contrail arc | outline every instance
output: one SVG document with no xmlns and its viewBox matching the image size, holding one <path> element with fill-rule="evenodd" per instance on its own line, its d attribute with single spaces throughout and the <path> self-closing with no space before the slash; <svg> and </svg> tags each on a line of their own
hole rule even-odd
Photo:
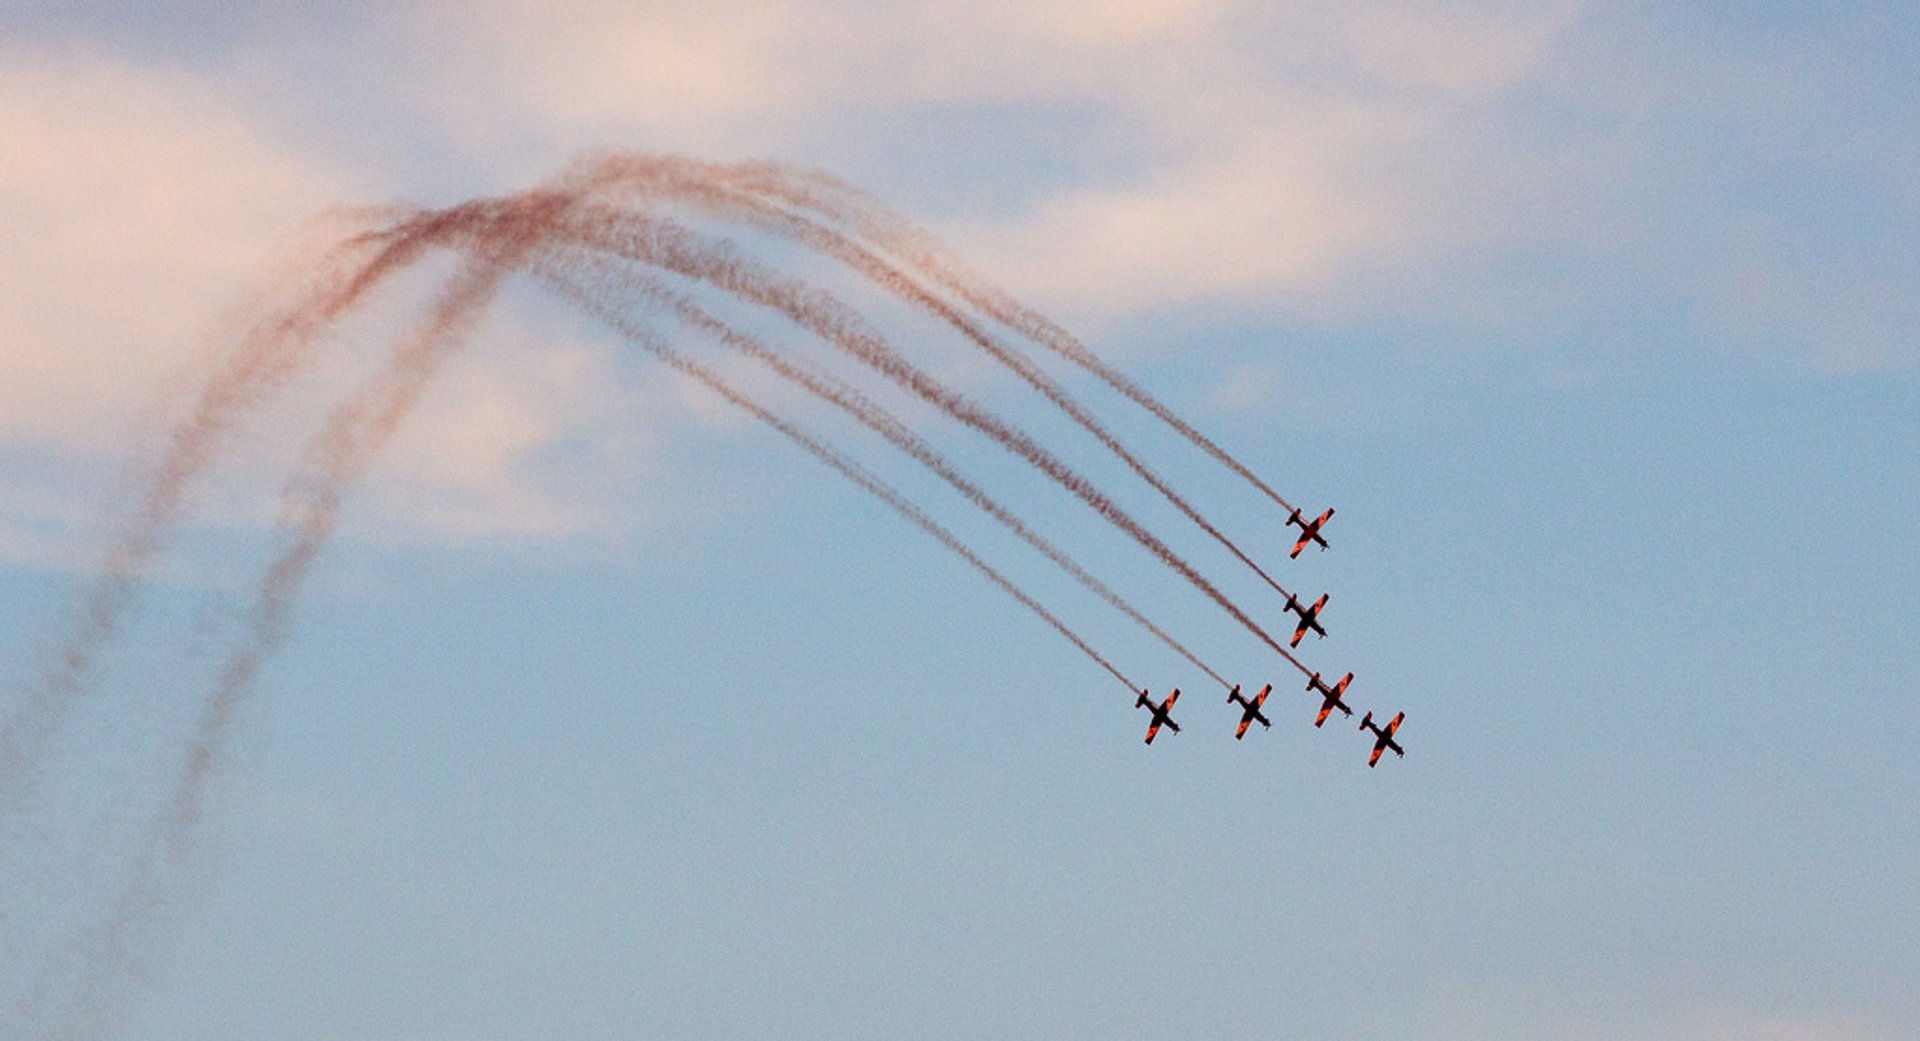
<svg viewBox="0 0 1920 1041">
<path fill-rule="evenodd" d="M 624 338 L 678 371 L 694 379 L 800 446 L 807 452 L 895 510 L 975 568 L 1006 593 L 1034 613 L 1115 678 L 1130 693 L 1137 689 L 1130 680 L 1070 627 L 981 558 L 961 540 L 869 470 L 748 397 L 711 370 L 673 350 L 657 333 L 638 325 L 590 291 L 561 277 L 543 280 Z"/>
<path fill-rule="evenodd" d="M 630 275 L 624 287 L 672 311 L 684 323 L 698 329 L 729 348 L 752 357 L 781 376 L 844 411 L 917 460 L 1103 600 L 1115 607 L 1226 689 L 1230 685 L 1218 672 L 1054 545 L 1044 540 L 960 473 L 930 445 L 877 403 L 840 383 L 794 365 L 776 351 L 715 319 L 682 294 L 673 293 L 654 280 Z M 469 229 L 424 213 L 397 224 L 413 234 L 430 225 L 440 244 L 456 249 L 458 241 L 472 234 Z M 605 234 L 581 232 L 578 228 L 554 227 L 543 247 L 559 263 L 558 245 L 569 242 L 606 254 Z M 630 219 L 623 211 L 600 210 L 586 222 L 595 227 Z M 596 213 L 583 202 L 573 208 L 579 212 Z"/>
<path fill-rule="evenodd" d="M 997 522 L 1044 556 L 1105 602 L 1121 612 L 1224 688 L 1231 686 L 1216 671 L 1056 545 L 1042 537 L 963 474 L 948 459 L 886 409 L 841 382 L 801 368 L 760 341 L 719 321 L 683 295 L 671 292 L 655 280 L 628 273 L 622 280 L 621 288 L 670 311 L 680 322 L 771 369 L 778 375 L 841 410 L 934 473 Z M 557 290 L 566 293 L 566 287 L 540 276 Z"/>
<path fill-rule="evenodd" d="M 1243 463 L 1085 345 L 1064 328 L 966 266 L 929 231 L 889 207 L 869 193 L 825 171 L 762 161 L 749 161 L 725 166 L 723 177 L 749 191 L 816 213 L 851 229 L 995 319 L 1090 372 L 1163 422 L 1289 513 L 1296 508 Z"/>
<path fill-rule="evenodd" d="M 594 167 L 595 179 L 601 186 L 616 186 L 644 194 L 657 194 L 693 204 L 712 213 L 741 220 L 805 246 L 842 263 L 877 286 L 947 324 L 1015 374 L 1098 441 L 1195 524 L 1283 597 L 1293 595 L 1185 499 L 1027 355 L 1001 342 L 898 267 L 821 224 L 773 206 L 755 196 L 727 187 L 722 179 L 669 157 L 613 156 Z"/>
<path fill-rule="evenodd" d="M 782 276 L 669 219 L 604 210 L 583 203 L 573 215 L 578 224 L 575 234 L 599 249 L 709 284 L 746 301 L 774 309 L 958 421 L 984 434 L 1061 485 L 1195 586 L 1256 637 L 1304 672 L 1311 673 L 1268 633 L 1202 575 L 1083 476 L 1016 428 L 1010 427 L 905 359 L 880 337 L 867 331 L 858 316 L 831 294 Z"/>
</svg>

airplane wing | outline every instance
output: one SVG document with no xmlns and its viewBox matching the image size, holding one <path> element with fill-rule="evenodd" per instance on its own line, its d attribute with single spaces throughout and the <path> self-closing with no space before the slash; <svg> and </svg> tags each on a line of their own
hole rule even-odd
<svg viewBox="0 0 1920 1041">
<path fill-rule="evenodd" d="M 1368 763 L 1370 768 L 1374 767 L 1384 750 L 1384 745 L 1376 745 L 1371 754 Z"/>
<path fill-rule="evenodd" d="M 1156 721 L 1149 726 L 1145 736 L 1145 743 L 1150 745 L 1161 728 L 1161 724 Z M 1378 753 L 1376 750 L 1375 756 L 1377 759 Z"/>
<path fill-rule="evenodd" d="M 1170 709 L 1180 695 L 1180 690 L 1175 688 L 1162 705 L 1162 711 Z"/>
<path fill-rule="evenodd" d="M 1251 717 L 1243 717 L 1237 727 L 1235 736 L 1237 740 L 1243 737 L 1249 726 L 1251 721 Z"/>
<path fill-rule="evenodd" d="M 1297 647 L 1308 628 L 1308 622 L 1303 618 L 1296 628 L 1291 638 L 1290 643 L 1290 647 Z"/>
<path fill-rule="evenodd" d="M 1385 737 L 1392 737 L 1404 718 L 1404 712 L 1399 712 L 1395 717 L 1388 725 L 1384 733 Z"/>
<path fill-rule="evenodd" d="M 1304 549 L 1311 539 L 1311 534 L 1303 534 L 1298 540 L 1288 556 L 1296 559 L 1300 552 Z"/>
<path fill-rule="evenodd" d="M 1320 727 L 1328 717 L 1333 708 L 1330 704 L 1323 704 L 1314 723 L 1314 727 Z"/>
<path fill-rule="evenodd" d="M 1259 708 L 1272 690 L 1270 683 L 1255 697 L 1252 704 L 1255 709 Z"/>
</svg>

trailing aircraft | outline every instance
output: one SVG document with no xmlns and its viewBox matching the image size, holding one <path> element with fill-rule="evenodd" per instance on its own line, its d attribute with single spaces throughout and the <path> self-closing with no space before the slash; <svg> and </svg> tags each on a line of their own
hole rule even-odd
<svg viewBox="0 0 1920 1041">
<path fill-rule="evenodd" d="M 1270 721 L 1261 713 L 1260 708 L 1273 687 L 1269 683 L 1250 702 L 1241 695 L 1239 685 L 1234 686 L 1227 699 L 1229 704 L 1237 702 L 1243 706 L 1242 716 L 1235 733 L 1236 741 L 1243 737 L 1251 722 L 1257 721 L 1265 728 L 1270 728 Z"/>
<path fill-rule="evenodd" d="M 1350 718 L 1351 710 L 1341 699 L 1343 693 L 1353 678 L 1353 674 L 1349 672 L 1331 688 L 1326 687 L 1319 674 L 1315 672 L 1311 676 L 1306 687 L 1307 691 L 1321 695 L 1323 700 L 1314 724 L 1316 728 L 1322 725 L 1333 709 L 1337 708 Z"/>
<path fill-rule="evenodd" d="M 1303 533 L 1289 554 L 1290 558 L 1296 558 L 1304 547 L 1310 542 L 1318 543 L 1323 549 L 1327 548 L 1327 542 L 1319 533 L 1321 527 L 1335 512 L 1333 508 L 1329 508 L 1321 515 L 1310 522 L 1303 521 L 1299 511 L 1296 507 L 1286 523 L 1300 527 Z"/>
<path fill-rule="evenodd" d="M 1329 600 L 1329 594 L 1324 594 L 1310 606 L 1302 607 L 1292 594 L 1288 594 L 1285 610 L 1293 611 L 1300 619 L 1292 635 L 1289 646 L 1296 647 L 1306 632 L 1312 630 L 1324 639 L 1326 633 L 1318 620 L 1318 613 Z"/>
<path fill-rule="evenodd" d="M 1384 730 L 1372 723 L 1371 712 L 1368 712 L 1360 725 L 1360 729 L 1373 731 L 1377 736 L 1368 764 L 1371 769 L 1376 764 L 1384 750 L 1390 749 L 1400 756 L 1404 755 L 1403 749 L 1393 740 L 1393 736 L 1404 718 L 1404 712 L 1398 713 Z"/>
<path fill-rule="evenodd" d="M 1181 729 L 1171 718 L 1169 713 L 1172 706 L 1179 696 L 1180 690 L 1176 688 L 1161 704 L 1155 705 L 1149 700 L 1148 692 L 1143 689 L 1136 702 L 1136 707 L 1148 707 L 1152 713 L 1152 719 L 1145 735 L 1145 742 L 1150 745 L 1164 724 L 1176 733 Z"/>
</svg>

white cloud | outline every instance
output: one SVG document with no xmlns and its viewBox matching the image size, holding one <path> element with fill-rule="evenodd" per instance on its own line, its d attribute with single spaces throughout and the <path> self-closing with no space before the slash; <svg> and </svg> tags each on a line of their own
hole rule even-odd
<svg viewBox="0 0 1920 1041">
<path fill-rule="evenodd" d="M 224 344 L 222 321 L 247 287 L 269 285 L 296 232 L 327 207 L 371 195 L 364 181 L 313 157 L 244 110 L 217 77 L 158 69 L 94 54 L 7 54 L 0 61 L 0 224 L 10 231 L 0 270 L 0 440 L 21 461 L 7 465 L 8 503 L 0 514 L 0 557 L 63 568 L 90 557 L 111 494 L 101 480 L 73 480 L 78 471 L 108 476 L 130 455 L 130 440 L 162 430 Z M 368 506 L 384 523 L 350 530 L 361 536 L 433 540 L 573 535 L 608 523 L 611 498 L 568 473 L 569 466 L 639 467 L 647 455 L 651 427 L 633 417 L 607 351 L 552 341 L 551 331 L 494 322 L 470 356 L 454 364 L 380 460 Z M 334 346 L 334 359 L 305 389 L 275 404 L 273 418 L 253 424 L 226 468 L 198 498 L 204 520 L 223 525 L 257 526 L 273 516 L 272 491 L 325 406 L 324 395 L 344 392 L 368 353 L 405 326 L 407 315 L 376 308 Z M 546 460 L 556 446 L 577 446 L 565 463 Z"/>
<path fill-rule="evenodd" d="M 660 427 L 675 418 L 660 407 L 671 401 L 671 390 L 623 379 L 612 343 L 585 343 L 519 319 L 497 316 L 478 333 L 473 348 L 450 364 L 377 462 L 367 492 L 374 523 L 351 533 L 385 542 L 594 537 L 621 532 L 636 519 L 629 490 L 648 475 Z"/>
<path fill-rule="evenodd" d="M 1090 119 L 1061 145 L 1114 157 L 1090 176 L 1033 181 L 1009 211 L 968 213 L 946 224 L 986 269 L 1040 299 L 1107 318 L 1218 295 L 1326 295 L 1355 264 L 1406 261 L 1417 246 L 1460 234 L 1459 213 L 1425 205 L 1434 193 L 1407 175 L 1453 124 L 1496 92 L 1532 75 L 1580 7 L 1367 3 L 1330 13 L 1318 4 L 1271 5 L 1223 0 L 1135 0 L 1115 5 L 924 0 L 879 10 L 862 3 L 584 4 L 560 19 L 532 0 L 492 0 L 453 32 L 433 36 L 450 72 L 437 91 L 458 123 L 491 135 L 610 142 L 701 152 L 808 154 L 860 136 L 860 128 L 933 106 L 1018 105 L 1083 109 Z M 1008 177 L 991 153 L 942 176 Z M 870 158 L 913 143 L 873 137 L 850 147 Z M 1390 179 L 1379 171 L 1410 154 Z"/>
<path fill-rule="evenodd" d="M 1413 233 L 1391 198 L 1335 176 L 1342 162 L 1332 157 L 1306 157 L 1286 147 L 1289 135 L 1276 130 L 1272 141 L 1252 142 L 1240 153 L 1214 155 L 1129 188 L 1068 190 L 1048 199 L 1032 211 L 997 226 L 960 234 L 985 267 L 1026 291 L 1090 312 L 1110 314 L 1206 297 L 1313 291 L 1360 259 L 1407 246 Z"/>
<path fill-rule="evenodd" d="M 1397 5 L 1376 7 L 1359 14 L 1348 29 L 1348 38 L 1362 68 L 1381 82 L 1472 97 L 1488 95 L 1533 73 L 1547 44 L 1568 27 L 1581 10 L 1582 3 L 1552 3 L 1456 5 Z"/>
<path fill-rule="evenodd" d="M 0 252 L 0 328 L 5 328 L 5 379 L 0 381 L 0 439 L 92 451 L 116 451 L 130 417 L 151 404 L 160 385 L 202 351 L 201 336 L 242 285 L 256 277 L 282 236 L 322 207 L 352 194 L 343 177 L 289 148 L 255 126 L 210 84 L 190 76 L 77 55 L 54 58 L 10 52 L 0 55 L 0 224 L 8 228 L 7 248 Z"/>
</svg>

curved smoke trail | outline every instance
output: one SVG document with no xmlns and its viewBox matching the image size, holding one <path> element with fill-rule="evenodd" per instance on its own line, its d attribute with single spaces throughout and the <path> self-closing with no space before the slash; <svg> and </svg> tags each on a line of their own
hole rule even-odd
<svg viewBox="0 0 1920 1041">
<path fill-rule="evenodd" d="M 727 165 L 719 176 L 742 188 L 770 199 L 810 211 L 848 227 L 994 319 L 1087 370 L 1162 421 L 1286 511 L 1295 507 L 1239 460 L 1195 428 L 1140 385 L 1115 368 L 1062 327 L 968 267 L 930 232 L 862 189 L 826 171 L 766 161 L 750 161 Z"/>
<path fill-rule="evenodd" d="M 842 410 L 929 469 L 1007 529 L 1047 557 L 1087 589 L 1127 616 L 1224 688 L 1231 686 L 1218 672 L 1055 545 L 1045 540 L 963 475 L 929 443 L 872 400 L 841 382 L 801 368 L 764 344 L 715 319 L 684 295 L 671 292 L 656 280 L 631 274 L 624 284 L 628 291 L 672 312 L 684 324 L 766 366 L 786 380 Z M 554 227 L 547 238 L 549 247 L 571 242 L 589 245 L 603 242 L 600 236 L 582 236 L 565 227 Z M 593 214 L 587 221 L 593 225 L 615 224 L 627 217 L 608 211 L 596 211 L 582 202 L 574 210 Z M 454 246 L 460 236 L 449 233 L 441 236 L 441 245 Z"/>
<path fill-rule="evenodd" d="M 697 234 L 671 219 L 604 209 L 583 202 L 573 216 L 576 236 L 597 248 L 713 286 L 744 301 L 773 309 L 965 425 L 975 429 L 1061 485 L 1201 591 L 1262 642 L 1307 675 L 1311 672 L 1233 601 L 1085 477 L 1017 428 L 1009 426 L 904 358 L 886 340 L 869 330 L 857 312 L 829 293 L 778 273 L 736 252 L 727 243 Z"/>
<path fill-rule="evenodd" d="M 571 209 L 565 227 L 552 230 L 599 250 L 710 285 L 744 301 L 776 311 L 928 403 L 989 438 L 1065 488 L 1175 571 L 1305 676 L 1312 673 L 1225 594 L 1085 477 L 1017 428 L 1008 425 L 904 358 L 883 338 L 870 331 L 856 311 L 830 293 L 781 274 L 738 253 L 727 242 L 699 234 L 670 218 L 630 212 L 584 201 Z"/>
<path fill-rule="evenodd" d="M 292 608 L 314 559 L 334 530 L 344 494 L 398 428 L 449 355 L 459 347 L 511 268 L 534 242 L 541 223 L 573 200 L 568 195 L 535 191 L 497 205 L 468 207 L 447 215 L 441 231 L 460 226 L 486 228 L 495 248 L 475 251 L 436 302 L 421 330 L 391 355 L 386 370 L 337 407 L 308 446 L 295 478 L 288 483 L 281 524 L 286 539 L 253 595 L 244 636 L 203 703 L 183 763 L 154 830 L 136 855 L 125 886 L 108 917 L 76 935 L 48 964 L 48 971 L 1 1023 L 38 1030 L 67 1041 L 106 1036 L 116 1029 L 124 1000 L 123 981 L 136 974 L 139 935 L 165 900 L 165 869 L 186 859 L 238 710 L 253 685 L 263 661 L 286 639 Z"/>
<path fill-rule="evenodd" d="M 782 418 L 725 382 L 718 374 L 672 349 L 659 335 L 627 317 L 606 299 L 630 287 L 625 281 L 611 282 L 599 292 L 561 278 L 548 283 L 629 341 L 678 371 L 691 377 L 799 445 L 818 460 L 854 482 L 953 551 L 1010 596 L 1029 609 L 1122 684 L 1131 693 L 1137 689 L 1131 681 L 1071 628 L 976 554 L 969 546 L 865 467 L 813 437 L 790 421 Z"/>
<path fill-rule="evenodd" d="M 1122 613 L 1226 689 L 1230 684 L 1196 655 L 1050 541 L 1046 540 L 965 476 L 943 455 L 886 409 L 847 385 L 794 364 L 768 346 L 718 320 L 682 294 L 673 293 L 653 279 L 631 274 L 620 283 L 623 290 L 666 309 L 683 324 L 771 369 L 777 375 L 840 409 L 934 473 L 1021 540 L 1038 551 L 1091 592 Z M 543 279 L 564 295 L 572 296 L 565 284 L 543 274 Z M 616 326 L 625 335 L 635 338 L 625 326 Z M 662 356 L 662 360 L 679 369 L 678 363 Z M 660 356 L 654 346 L 644 348 Z M 602 321 L 613 322 L 602 312 Z"/>
<path fill-rule="evenodd" d="M 13 702 L 0 726 L 0 849 L 9 840 L 12 822 L 32 800 L 42 759 L 74 702 L 90 693 L 100 652 L 119 632 L 120 622 L 153 561 L 165 549 L 182 514 L 187 493 L 225 445 L 243 416 L 257 409 L 313 363 L 316 336 L 389 276 L 417 260 L 432 230 L 430 226 L 379 241 L 354 236 L 326 250 L 310 264 L 310 285 L 247 329 L 202 387 L 187 415 L 168 432 L 164 448 L 144 477 L 145 487 L 120 532 L 103 557 L 82 612 L 56 650 L 52 665 Z"/>
<path fill-rule="evenodd" d="M 1195 569 L 1058 456 L 903 358 L 852 309 L 834 296 L 737 254 L 726 242 L 697 235 L 672 220 L 600 204 L 592 196 L 621 182 L 590 162 L 547 188 L 430 211 L 411 211 L 335 247 L 298 303 L 253 326 L 204 387 L 188 417 L 176 426 L 123 535 L 113 546 L 87 599 L 87 610 L 45 681 L 8 715 L 0 740 L 0 811 L 6 811 L 71 702 L 87 690 L 95 660 L 179 517 L 186 490 L 228 439 L 237 421 L 313 362 L 315 338 L 393 273 L 409 268 L 431 249 L 455 248 L 464 258 L 419 328 L 390 355 L 385 369 L 330 412 L 286 488 L 279 549 L 250 601 L 243 634 L 203 703 L 176 780 L 106 919 L 73 937 L 0 1027 L 64 1022 L 52 1035 L 72 1039 L 105 1035 L 119 1016 L 116 988 L 138 968 L 137 940 L 165 899 L 166 870 L 187 858 L 235 721 L 265 659 L 286 640 L 292 608 L 316 556 L 334 531 L 343 496 L 392 436 L 513 271 L 526 269 L 664 363 L 713 389 L 915 523 L 1063 635 L 1132 693 L 1133 684 L 1080 636 L 871 471 L 760 405 L 632 320 L 615 302 L 636 296 L 834 404 L 919 461 L 1086 586 L 1217 680 L 1214 671 L 984 493 L 896 418 L 849 387 L 808 373 L 648 278 L 609 265 L 610 257 L 702 282 L 742 301 L 774 310 L 1035 467 L 1137 541 L 1305 674 L 1308 670 Z M 1039 372 L 1024 355 L 1000 351 L 979 326 L 896 267 L 820 224 L 767 217 L 779 209 L 728 202 L 729 214 L 767 229 L 764 219 L 950 324 L 1021 374 Z M 1178 505 L 1183 501 L 1087 417 L 1083 424 Z M 1086 414 L 1042 375 L 1027 380 L 1077 420 Z M 64 981 L 54 974 L 77 963 L 87 971 Z"/>
<path fill-rule="evenodd" d="M 662 195 L 782 236 L 843 264 L 877 286 L 949 326 L 1015 374 L 1096 439 L 1131 470 L 1281 596 L 1293 595 L 1133 452 L 1027 355 L 993 338 L 982 327 L 899 268 L 825 226 L 771 205 L 754 195 L 729 186 L 722 168 L 676 157 L 613 155 L 587 167 L 583 174 L 602 187 L 619 187 L 643 196 Z"/>
</svg>

